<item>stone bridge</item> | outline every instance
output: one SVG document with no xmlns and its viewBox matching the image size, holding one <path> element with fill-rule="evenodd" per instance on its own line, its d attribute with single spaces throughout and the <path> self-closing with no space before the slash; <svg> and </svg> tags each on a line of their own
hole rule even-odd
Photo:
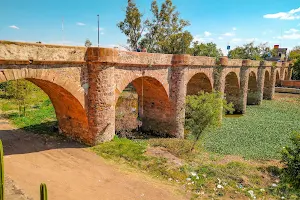
<svg viewBox="0 0 300 200">
<path fill-rule="evenodd" d="M 75 47 L 0 41 L 0 82 L 21 79 L 25 79 L 39 86 L 50 98 L 54 107 L 61 132 L 70 137 L 92 145 L 112 139 L 115 133 L 115 107 L 119 96 L 129 83 L 133 84 L 139 96 L 140 113 L 142 121 L 142 129 L 181 138 L 184 134 L 185 104 L 186 95 L 196 94 L 200 91 L 210 92 L 214 90 L 221 91 L 228 102 L 233 102 L 237 113 L 245 113 L 247 104 L 260 104 L 263 99 L 272 99 L 274 92 L 275 84 L 283 80 L 289 80 L 291 76 L 291 67 L 289 63 L 243 60 L 231 60 L 223 56 L 218 62 L 215 58 L 207 57 L 197 57 L 185 55 L 156 54 L 120 51 L 116 49 Z"/>
</svg>

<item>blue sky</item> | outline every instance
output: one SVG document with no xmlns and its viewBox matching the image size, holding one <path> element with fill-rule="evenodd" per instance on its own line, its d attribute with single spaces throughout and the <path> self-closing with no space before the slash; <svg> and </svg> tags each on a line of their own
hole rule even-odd
<svg viewBox="0 0 300 200">
<path fill-rule="evenodd" d="M 6 40 L 50 43 L 72 45 L 83 45 L 86 38 L 88 38 L 92 41 L 93 45 L 97 45 L 97 14 L 100 15 L 100 46 L 111 47 L 121 45 L 126 45 L 126 38 L 115 25 L 119 22 L 124 19 L 127 0 L 26 0 L 2 0 L 0 8 L 0 40 Z M 182 18 L 190 21 L 191 25 L 187 28 L 192 34 L 195 40 L 202 42 L 214 42 L 224 50 L 228 43 L 233 47 L 252 41 L 259 43 L 268 42 L 270 46 L 277 44 L 281 44 L 281 46 L 291 48 L 300 44 L 300 0 L 190 0 L 173 0 Z M 150 6 L 151 0 L 135 0 L 145 18 L 151 17 Z M 62 31 L 62 18 L 64 21 L 64 31 Z M 158 0 L 159 4 L 164 0 Z"/>
</svg>

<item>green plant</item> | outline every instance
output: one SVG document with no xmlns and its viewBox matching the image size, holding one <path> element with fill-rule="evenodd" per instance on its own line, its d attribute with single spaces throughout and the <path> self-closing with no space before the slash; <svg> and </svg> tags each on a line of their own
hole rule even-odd
<svg viewBox="0 0 300 200">
<path fill-rule="evenodd" d="M 4 198 L 4 169 L 3 156 L 4 152 L 3 154 L 3 147 L 1 139 L 0 142 L 0 174 L 1 172 L 0 177 L 0 200 L 3 200 Z"/>
<path fill-rule="evenodd" d="M 194 138 L 194 143 L 192 146 L 191 150 L 193 150 L 196 143 L 199 139 L 202 132 L 208 128 L 217 126 L 221 124 L 220 116 L 223 114 L 222 107 L 226 111 L 233 112 L 233 104 L 227 104 L 225 100 L 222 97 L 221 92 L 215 92 L 210 93 L 206 93 L 202 92 L 196 95 L 187 96 L 186 107 L 186 127 L 191 133 Z"/>
<path fill-rule="evenodd" d="M 40 188 L 40 200 L 47 200 L 48 198 L 47 191 L 47 187 L 45 183 L 41 183 Z"/>
<path fill-rule="evenodd" d="M 292 147 L 284 147 L 281 153 L 282 157 L 282 161 L 285 165 L 284 169 L 283 170 L 283 181 L 287 182 L 288 183 L 292 186 L 297 189 L 300 189 L 300 133 L 296 132 L 294 132 L 291 138 L 292 143 Z"/>
</svg>

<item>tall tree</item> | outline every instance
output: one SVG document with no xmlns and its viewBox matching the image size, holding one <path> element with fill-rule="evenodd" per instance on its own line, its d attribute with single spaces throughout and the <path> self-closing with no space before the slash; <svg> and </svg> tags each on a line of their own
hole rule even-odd
<svg viewBox="0 0 300 200">
<path fill-rule="evenodd" d="M 86 39 L 85 44 L 86 47 L 91 47 L 92 45 L 91 41 L 88 39 Z"/>
<path fill-rule="evenodd" d="M 147 48 L 148 52 L 167 53 L 173 54 L 180 53 L 185 53 L 188 49 L 193 38 L 190 32 L 183 29 L 190 24 L 185 20 L 179 18 L 179 13 L 176 9 L 171 0 L 166 0 L 162 3 L 161 7 L 159 7 L 156 0 L 153 0 L 151 6 L 151 11 L 153 15 L 152 19 L 150 21 L 149 19 L 145 21 L 146 33 L 144 37 L 140 43 L 141 46 Z"/>
<path fill-rule="evenodd" d="M 128 3 L 126 9 L 126 15 L 124 21 L 119 22 L 117 25 L 124 34 L 128 37 L 127 42 L 129 45 L 129 49 L 132 50 L 136 50 L 138 47 L 138 43 L 141 38 L 143 30 L 142 16 L 143 16 L 137 7 L 134 1 L 135 0 L 128 0 Z"/>
<path fill-rule="evenodd" d="M 217 48 L 217 46 L 216 44 L 212 42 L 208 43 L 200 43 L 200 44 L 196 41 L 197 42 L 193 42 L 193 45 L 190 49 L 189 47 L 188 53 L 194 56 L 206 56 L 215 57 L 219 58 L 219 57 L 223 56 L 222 50 Z"/>
</svg>

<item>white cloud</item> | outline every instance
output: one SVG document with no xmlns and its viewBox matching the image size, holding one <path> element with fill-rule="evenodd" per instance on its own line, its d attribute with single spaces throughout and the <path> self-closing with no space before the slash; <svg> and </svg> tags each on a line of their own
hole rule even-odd
<svg viewBox="0 0 300 200">
<path fill-rule="evenodd" d="M 81 22 L 77 22 L 76 25 L 80 26 L 84 26 L 87 25 Z"/>
<path fill-rule="evenodd" d="M 16 29 L 20 29 L 20 28 L 14 25 L 12 25 L 8 27 L 11 27 L 9 28 Z"/>
<path fill-rule="evenodd" d="M 206 37 L 208 37 L 212 35 L 210 32 L 206 31 L 204 33 L 205 38 Z"/>
<path fill-rule="evenodd" d="M 288 30 L 290 31 L 285 31 L 286 34 L 282 36 L 273 37 L 273 39 L 280 39 L 295 40 L 300 39 L 300 34 L 299 30 L 293 29 Z"/>
<path fill-rule="evenodd" d="M 238 29 L 235 27 L 233 27 L 232 30 L 235 31 Z"/>
<path fill-rule="evenodd" d="M 236 36 L 235 35 L 235 33 L 231 32 L 226 32 L 228 33 L 224 33 L 223 36 L 230 37 Z"/>
<path fill-rule="evenodd" d="M 223 40 L 223 37 L 218 37 L 219 40 Z"/>
<path fill-rule="evenodd" d="M 290 34 L 281 36 L 283 37 L 278 37 L 278 39 L 292 39 L 290 40 L 296 39 L 300 39 L 300 33 L 294 33 Z"/>
<path fill-rule="evenodd" d="M 240 38 L 234 38 L 230 41 L 233 43 L 237 43 L 242 41 L 242 39 Z"/>
<path fill-rule="evenodd" d="M 293 28 L 289 29 L 291 30 L 285 31 L 285 33 L 289 34 L 292 33 L 296 33 L 300 31 L 298 30 Z"/>
<path fill-rule="evenodd" d="M 300 19 L 300 14 L 296 14 L 300 12 L 300 6 L 299 8 L 290 10 L 289 12 L 280 12 L 272 14 L 267 14 L 263 16 L 264 18 L 271 19 L 276 19 L 287 20 L 291 20 Z"/>
<path fill-rule="evenodd" d="M 244 40 L 247 42 L 252 42 L 259 41 L 259 39 L 257 38 L 248 38 Z"/>
</svg>

